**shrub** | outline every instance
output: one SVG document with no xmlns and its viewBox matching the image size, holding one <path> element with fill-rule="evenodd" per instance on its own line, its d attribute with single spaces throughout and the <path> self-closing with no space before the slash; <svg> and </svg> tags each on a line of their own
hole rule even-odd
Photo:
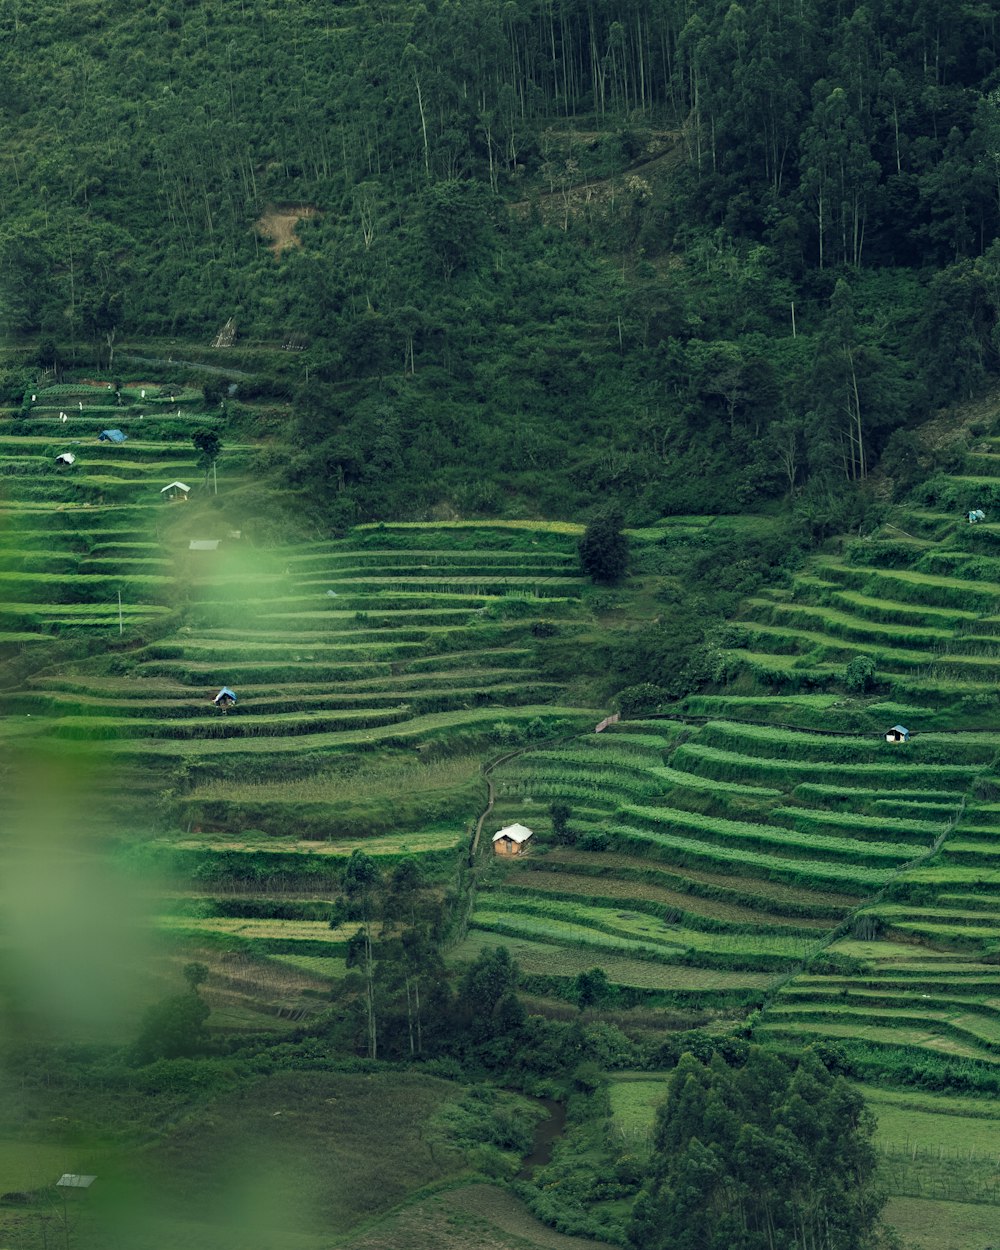
<svg viewBox="0 0 1000 1250">
<path fill-rule="evenodd" d="M 627 718 L 641 716 L 657 711 L 663 703 L 669 699 L 669 693 L 662 688 L 651 683 L 641 683 L 621 690 L 615 697 L 615 702 L 622 715 Z"/>
<path fill-rule="evenodd" d="M 860 655 L 850 661 L 846 668 L 844 681 L 845 687 L 851 693 L 865 693 L 872 689 L 875 684 L 876 663 L 870 656 Z"/>
<path fill-rule="evenodd" d="M 622 517 L 619 513 L 609 512 L 592 520 L 588 525 L 579 545 L 579 555 L 583 569 L 595 582 L 608 584 L 618 582 L 627 572 L 629 558 L 629 540 L 622 530 Z"/>
</svg>

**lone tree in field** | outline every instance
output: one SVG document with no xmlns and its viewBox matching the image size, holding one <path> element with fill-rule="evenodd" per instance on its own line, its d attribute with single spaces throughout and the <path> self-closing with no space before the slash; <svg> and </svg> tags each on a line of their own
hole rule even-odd
<svg viewBox="0 0 1000 1250">
<path fill-rule="evenodd" d="M 587 526 L 578 548 L 582 569 L 597 583 L 610 584 L 619 581 L 627 572 L 629 556 L 629 541 L 622 529 L 623 521 L 621 514 L 610 510 L 593 519 Z"/>
<path fill-rule="evenodd" d="M 581 1013 L 589 1007 L 598 1006 L 606 1002 L 613 996 L 614 990 L 603 969 L 596 966 L 588 970 L 579 972 L 573 982 L 573 989 L 579 1009 Z"/>
<path fill-rule="evenodd" d="M 207 1021 L 211 1011 L 197 990 L 209 973 L 203 964 L 192 963 L 185 966 L 184 975 L 188 985 L 187 992 L 171 996 L 148 1008 L 144 1014 L 139 1034 L 131 1049 L 130 1056 L 133 1062 L 142 1065 L 161 1059 L 193 1056 L 204 1052 L 208 1045 Z"/>
<path fill-rule="evenodd" d="M 859 655 L 849 662 L 845 670 L 844 683 L 848 692 L 860 694 L 867 693 L 876 685 L 876 663 L 871 657 L 864 655 Z"/>
<path fill-rule="evenodd" d="M 210 473 L 222 450 L 222 445 L 218 435 L 215 431 L 208 429 L 199 429 L 192 434 L 192 442 L 195 448 L 199 453 L 199 466 L 205 470 L 205 484 L 207 485 Z"/>
<path fill-rule="evenodd" d="M 751 1047 L 743 1068 L 730 1068 L 717 1052 L 706 1066 L 689 1053 L 682 1056 L 669 1084 L 667 1098 L 658 1112 L 650 1176 L 634 1207 L 629 1239 L 637 1250 L 871 1250 L 892 1245 L 880 1221 L 885 1198 L 876 1181 L 875 1122 L 857 1091 L 842 1077 L 832 1075 L 814 1051 L 806 1050 L 798 1060 L 787 1060 L 763 1048 Z"/>
<path fill-rule="evenodd" d="M 573 845 L 576 839 L 575 834 L 569 827 L 568 823 L 572 815 L 570 805 L 558 800 L 551 803 L 548 810 L 552 824 L 552 830 L 553 840 L 560 845 Z"/>
<path fill-rule="evenodd" d="M 197 962 L 193 962 L 185 965 L 183 969 L 183 975 L 193 993 L 197 993 L 199 988 L 207 979 L 209 975 L 209 970 L 207 966 L 202 963 Z"/>
</svg>

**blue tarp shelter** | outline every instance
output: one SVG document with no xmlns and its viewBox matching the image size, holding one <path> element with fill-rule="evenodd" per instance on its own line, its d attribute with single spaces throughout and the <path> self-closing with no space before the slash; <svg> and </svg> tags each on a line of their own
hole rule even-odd
<svg viewBox="0 0 1000 1250">
<path fill-rule="evenodd" d="M 120 444 L 126 441 L 127 436 L 121 431 L 117 429 L 110 429 L 102 431 L 99 435 L 99 441 L 109 441 L 116 444 Z"/>
<path fill-rule="evenodd" d="M 967 516 L 970 524 L 975 524 L 985 519 L 985 512 L 980 509 L 969 510 Z"/>
<path fill-rule="evenodd" d="M 224 706 L 235 705 L 237 701 L 237 697 L 234 691 L 227 687 L 223 687 L 219 692 L 213 701 L 216 706 Z"/>
<path fill-rule="evenodd" d="M 910 732 L 907 728 L 900 725 L 895 725 L 889 730 L 885 734 L 886 741 L 895 743 L 904 742 L 908 742 L 910 737 Z"/>
</svg>

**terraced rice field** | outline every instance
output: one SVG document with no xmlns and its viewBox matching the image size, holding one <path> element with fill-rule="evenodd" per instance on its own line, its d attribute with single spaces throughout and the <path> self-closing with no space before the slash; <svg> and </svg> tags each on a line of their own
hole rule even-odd
<svg viewBox="0 0 1000 1250">
<path fill-rule="evenodd" d="M 90 794 L 101 796 L 100 825 L 143 834 L 146 856 L 172 878 L 241 882 L 256 873 L 336 881 L 337 867 L 356 848 L 391 862 L 417 854 L 437 873 L 453 861 L 486 797 L 478 765 L 500 750 L 596 722 L 602 711 L 564 703 L 562 686 L 542 677 L 538 656 L 549 639 L 564 647 L 589 626 L 581 609 L 576 526 L 364 526 L 342 539 L 268 548 L 233 534 L 226 491 L 238 490 L 247 449 L 226 439 L 220 472 L 222 511 L 210 510 L 188 431 L 216 420 L 200 411 L 193 391 L 155 397 L 156 386 L 135 386 L 124 393 L 135 405 L 124 409 L 96 387 L 41 393 L 31 415 L 0 432 L 3 520 L 0 532 L 0 653 L 10 673 L 5 740 L 55 743 L 63 761 L 109 761 L 105 773 L 95 771 Z M 263 920 L 257 903 L 246 915 L 165 914 L 157 924 L 162 933 L 284 956 L 328 958 L 345 940 L 320 921 Z M 196 487 L 189 502 L 163 502 L 160 488 L 176 478 Z M 238 691 L 237 708 L 223 715 L 211 701 L 224 683 Z M 110 425 L 129 434 L 123 445 L 97 444 L 96 432 Z M 75 452 L 76 464 L 57 470 L 53 458 L 64 449 Z M 221 540 L 216 550 L 188 550 L 191 538 Z"/>
<path fill-rule="evenodd" d="M 968 1231 L 999 1227 L 998 1129 L 988 1096 L 964 1097 L 955 1091 L 994 1090 L 1000 1069 L 1000 799 L 997 682 L 1000 672 L 1000 566 L 993 529 L 969 530 L 945 514 L 908 512 L 898 524 L 921 538 L 902 550 L 894 531 L 811 561 L 790 584 L 754 596 L 728 632 L 732 688 L 688 697 L 664 719 L 625 723 L 519 756 L 496 768 L 497 806 L 486 832 L 515 820 L 536 830 L 526 854 L 486 872 L 464 953 L 505 940 L 537 993 L 573 998 L 573 978 L 599 964 L 619 993 L 615 1004 L 696 1008 L 725 1017 L 758 1006 L 753 1037 L 786 1048 L 817 1041 L 836 1046 L 855 1069 L 896 1088 L 869 1087 L 894 1217 L 918 1231 L 923 1245 L 958 1246 Z M 622 1081 L 613 1085 L 612 1106 L 629 1148 L 642 1148 L 662 1086 Z M 845 668 L 860 655 L 873 659 L 877 685 L 866 697 L 845 692 Z M 914 731 L 905 745 L 886 743 L 884 731 L 897 722 Z M 569 837 L 556 835 L 549 808 L 568 808 Z M 899 1088 L 908 1081 L 941 1094 Z"/>
<path fill-rule="evenodd" d="M 698 973 L 725 968 L 748 1002 L 766 1006 L 759 1034 L 787 1040 L 821 1037 L 996 1063 L 1000 910 L 993 899 L 1000 869 L 1000 805 L 975 796 L 992 793 L 998 719 L 993 692 L 1000 662 L 1000 563 L 957 546 L 972 539 L 951 517 L 928 514 L 905 562 L 887 541 L 815 559 L 792 584 L 748 600 L 728 657 L 765 691 L 691 696 L 666 720 L 624 723 L 553 749 L 534 750 L 496 769 L 496 826 L 516 820 L 536 830 L 536 840 L 525 857 L 498 868 L 472 919 L 475 929 L 525 941 L 526 969 L 556 990 L 570 978 L 532 955 L 532 943 L 636 954 L 665 968 L 684 965 L 686 1002 L 698 1000 Z M 866 699 L 844 697 L 843 670 L 858 654 L 873 658 L 882 689 Z M 553 802 L 568 807 L 573 848 L 555 845 L 548 809 Z M 884 730 L 898 721 L 917 730 L 900 748 L 884 741 Z M 703 1002 L 718 1001 L 717 989 L 704 983 Z"/>
<path fill-rule="evenodd" d="M 739 739 L 741 726 L 721 721 L 698 727 L 668 722 L 630 723 L 573 740 L 564 747 L 529 752 L 495 770 L 496 823 L 518 820 L 539 831 L 539 843 L 527 855 L 495 871 L 498 878 L 481 898 L 472 922 L 475 929 L 525 940 L 635 956 L 662 966 L 660 981 L 621 967 L 623 991 L 658 990 L 663 1001 L 761 1003 L 766 987 L 794 970 L 826 941 L 845 915 L 913 858 L 922 855 L 945 826 L 942 820 L 886 827 L 883 819 L 860 811 L 833 814 L 794 795 L 797 777 L 774 768 L 771 773 L 785 786 L 761 784 L 756 766 L 783 763 L 797 750 L 807 757 L 818 749 L 810 736 L 782 730 L 764 731 L 749 743 L 740 767 L 720 781 L 703 776 L 699 745 Z M 573 847 L 553 846 L 547 807 L 553 801 L 569 806 Z M 553 966 L 533 957 L 524 969 L 552 984 L 560 979 Z M 863 756 L 869 745 L 859 740 L 852 753 Z"/>
</svg>

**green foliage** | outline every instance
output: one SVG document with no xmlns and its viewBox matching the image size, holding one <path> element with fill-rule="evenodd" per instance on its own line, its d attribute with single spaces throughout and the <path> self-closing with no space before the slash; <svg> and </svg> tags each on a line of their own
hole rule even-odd
<svg viewBox="0 0 1000 1250">
<path fill-rule="evenodd" d="M 657 1117 L 651 1175 L 634 1208 L 629 1234 L 631 1243 L 646 1250 L 748 1250 L 762 1244 L 791 1249 L 804 1237 L 857 1250 L 883 1245 L 880 1213 L 886 1197 L 879 1189 L 873 1140 L 876 1123 L 857 1092 L 841 1077 L 833 1077 L 815 1053 L 808 1051 L 793 1065 L 762 1049 L 751 1048 L 743 1066 L 733 1069 L 716 1054 L 707 1066 L 689 1053 L 680 1059 Z"/>
<path fill-rule="evenodd" d="M 668 692 L 662 688 L 647 682 L 628 687 L 618 692 L 615 698 L 618 707 L 623 716 L 627 718 L 636 717 L 659 711 L 665 700 L 669 698 Z"/>
<path fill-rule="evenodd" d="M 562 845 L 573 845 L 576 840 L 576 833 L 568 826 L 572 813 L 570 806 L 562 801 L 555 801 L 549 805 L 549 814 L 552 824 L 552 834 L 554 843 Z"/>
<path fill-rule="evenodd" d="M 846 667 L 844 678 L 844 685 L 848 692 L 856 694 L 863 694 L 871 690 L 875 683 L 876 677 L 876 663 L 870 656 L 856 656 Z"/>
<path fill-rule="evenodd" d="M 579 1009 L 583 1011 L 590 1007 L 596 1007 L 605 1004 L 613 995 L 613 989 L 603 969 L 598 966 L 578 974 L 574 981 L 573 989 Z"/>
<path fill-rule="evenodd" d="M 471 1036 L 476 1040 L 481 1041 L 501 1036 L 519 1026 L 521 1018 L 515 1007 L 515 993 L 518 977 L 518 969 L 506 946 L 498 946 L 491 950 L 483 950 L 477 959 L 465 972 L 459 988 L 457 1008 Z"/>
<path fill-rule="evenodd" d="M 204 428 L 195 431 L 191 436 L 193 445 L 200 454 L 201 463 L 209 466 L 215 462 L 220 454 L 222 446 L 220 438 L 216 431 Z"/>
<path fill-rule="evenodd" d="M 192 987 L 188 992 L 170 997 L 148 1009 L 144 1016 L 139 1034 L 131 1050 L 132 1060 L 139 1065 L 151 1064 L 155 1060 L 194 1056 L 204 1051 L 208 1043 L 207 1021 L 211 1011 L 197 992 L 196 984 L 192 982 Z"/>
<path fill-rule="evenodd" d="M 623 520 L 620 513 L 608 512 L 597 517 L 589 523 L 579 545 L 580 561 L 585 573 L 598 583 L 613 584 L 621 580 L 627 571 L 629 560 L 629 539 L 622 531 Z"/>
<path fill-rule="evenodd" d="M 186 965 L 183 970 L 184 977 L 188 984 L 192 993 L 197 993 L 198 989 L 208 978 L 209 974 L 209 970 L 207 966 L 198 962 L 193 962 Z"/>
</svg>

